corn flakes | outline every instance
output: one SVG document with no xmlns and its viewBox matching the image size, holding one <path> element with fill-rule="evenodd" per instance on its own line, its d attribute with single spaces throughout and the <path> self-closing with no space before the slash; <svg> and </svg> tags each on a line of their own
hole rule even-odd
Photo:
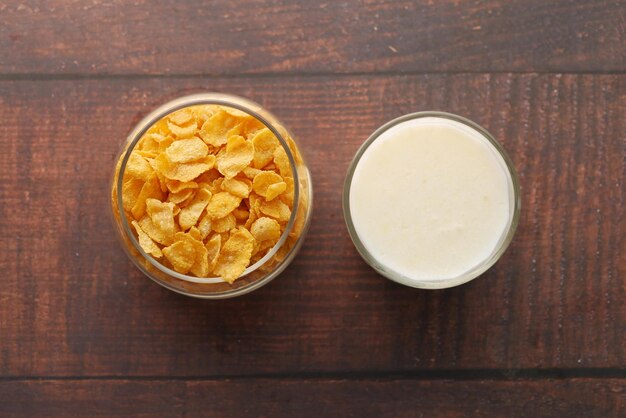
<svg viewBox="0 0 626 418">
<path fill-rule="evenodd" d="M 293 175 L 287 153 L 272 131 L 255 118 L 237 109 L 211 105 L 198 105 L 176 111 L 156 122 L 137 143 L 129 156 L 122 185 L 122 206 L 134 229 L 140 246 L 147 253 L 177 272 L 202 278 L 216 276 L 231 284 L 240 277 L 250 264 L 262 258 L 280 240 L 293 209 L 294 184 Z M 298 232 L 290 234 L 282 254 L 290 250 L 294 242 L 291 236 L 300 235 L 305 217 L 302 211 Z M 297 162 L 300 158 L 294 143 L 283 130 L 279 129 L 289 145 L 289 151 Z M 278 259 L 274 256 L 270 262 L 276 263 Z"/>
</svg>

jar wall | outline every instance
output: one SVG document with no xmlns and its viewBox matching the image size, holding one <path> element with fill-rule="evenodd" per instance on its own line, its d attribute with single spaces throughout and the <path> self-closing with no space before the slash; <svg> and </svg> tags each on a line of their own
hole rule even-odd
<svg viewBox="0 0 626 418">
<path fill-rule="evenodd" d="M 297 142 L 286 127 L 271 113 L 256 103 L 239 97 L 217 93 L 204 93 L 179 98 L 165 104 L 152 112 L 135 127 L 123 145 L 116 161 L 111 184 L 111 209 L 113 224 L 120 242 L 127 255 L 142 272 L 157 283 L 173 291 L 190 296 L 211 299 L 227 298 L 242 295 L 258 288 L 269 282 L 284 270 L 294 258 L 304 239 L 310 222 L 312 207 L 312 187 L 310 173 Z M 152 125 L 163 117 L 179 109 L 206 104 L 231 108 L 247 113 L 275 132 L 289 159 L 289 165 L 293 174 L 293 213 L 278 243 L 260 260 L 252 263 L 240 277 L 231 284 L 226 283 L 218 277 L 208 278 L 200 278 L 181 274 L 167 267 L 146 253 L 138 244 L 137 236 L 129 225 L 128 219 L 121 201 L 124 176 L 125 162 L 142 136 Z"/>
</svg>

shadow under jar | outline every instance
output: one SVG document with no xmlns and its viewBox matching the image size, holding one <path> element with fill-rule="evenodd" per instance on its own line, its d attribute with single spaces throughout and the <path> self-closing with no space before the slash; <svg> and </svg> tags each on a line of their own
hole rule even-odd
<svg viewBox="0 0 626 418">
<path fill-rule="evenodd" d="M 203 93 L 181 97 L 165 104 L 153 111 L 140 122 L 129 135 L 116 161 L 111 184 L 111 206 L 114 228 L 127 255 L 142 272 L 154 281 L 166 288 L 184 295 L 207 299 L 221 299 L 243 295 L 261 287 L 280 274 L 291 262 L 301 246 L 309 226 L 312 208 L 312 188 L 309 170 L 301 154 L 296 141 L 280 121 L 265 109 L 252 101 L 236 96 L 218 93 Z M 287 201 L 291 211 L 280 220 L 281 229 L 280 238 L 269 248 L 264 248 L 251 258 L 250 263 L 234 282 L 228 283 L 221 277 L 199 277 L 186 273 L 177 272 L 166 257 L 154 257 L 146 252 L 139 242 L 138 234 L 132 224 L 134 217 L 130 207 L 124 204 L 125 190 L 131 178 L 128 174 L 129 160 L 150 129 L 161 123 L 167 131 L 168 116 L 182 109 L 189 109 L 189 113 L 200 109 L 210 116 L 213 109 L 250 120 L 261 129 L 268 128 L 278 141 L 277 149 L 282 157 L 281 178 L 290 185 L 284 196 L 280 196 L 281 202 Z M 242 198 L 241 202 L 243 214 L 247 206 L 250 215 L 267 216 L 259 212 L 260 205 L 271 203 L 255 195 L 256 201 L 251 202 L 252 198 Z M 255 172 L 261 169 L 252 167 L 248 179 L 251 188 Z M 161 154 L 170 144 L 155 143 L 154 147 L 161 147 Z M 144 152 L 147 160 L 153 166 L 152 154 Z M 243 228 L 244 220 L 237 219 L 237 228 Z M 209 145 L 209 155 L 220 151 Z M 160 178 L 161 188 L 166 189 L 165 183 L 169 180 Z M 270 161 L 265 165 L 272 166 L 277 171 L 275 161 Z M 228 239 L 228 231 L 220 234 Z M 208 236 L 202 239 L 203 244 L 208 240 Z M 224 249 L 224 240 L 220 243 Z M 226 152 L 225 146 L 220 150 Z M 177 223 L 177 231 L 181 230 Z M 256 250 L 259 243 L 255 242 Z"/>
</svg>

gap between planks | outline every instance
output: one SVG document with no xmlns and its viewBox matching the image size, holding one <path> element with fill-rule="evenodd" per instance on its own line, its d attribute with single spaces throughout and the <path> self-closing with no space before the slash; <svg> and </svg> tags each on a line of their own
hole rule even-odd
<svg viewBox="0 0 626 418">
<path fill-rule="evenodd" d="M 262 78 L 268 79 L 286 77 L 385 77 L 431 75 L 501 75 L 505 74 L 518 75 L 626 75 L 626 70 L 622 71 L 566 71 L 556 70 L 554 71 L 422 71 L 399 71 L 361 72 L 302 72 L 238 73 L 234 74 L 174 73 L 168 74 L 148 73 L 144 74 L 140 73 L 99 74 L 73 73 L 56 74 L 52 73 L 18 73 L 0 74 L 0 81 L 47 81 L 70 80 L 106 80 L 129 79 L 149 79 L 153 78 L 162 79 L 239 79 Z"/>
<path fill-rule="evenodd" d="M 308 380 L 382 381 L 411 380 L 453 380 L 462 381 L 485 380 L 499 380 L 503 381 L 520 380 L 575 379 L 581 378 L 592 379 L 626 379 L 626 368 L 576 368 L 574 369 L 478 369 L 456 370 L 435 370 L 395 372 L 322 372 L 284 373 L 264 373 L 233 375 L 177 376 L 159 375 L 152 376 L 130 375 L 56 376 L 0 376 L 0 381 L 87 381 L 91 380 L 104 381 L 124 380 L 133 381 L 160 381 L 164 380 L 187 381 L 231 381 L 260 379 L 267 380 Z"/>
</svg>

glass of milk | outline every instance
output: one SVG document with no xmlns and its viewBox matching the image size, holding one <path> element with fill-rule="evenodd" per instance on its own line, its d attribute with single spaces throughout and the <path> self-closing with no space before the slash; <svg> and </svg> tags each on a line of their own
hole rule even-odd
<svg viewBox="0 0 626 418">
<path fill-rule="evenodd" d="M 416 288 L 435 289 L 453 287 L 470 281 L 489 269 L 502 255 L 511 241 L 518 223 L 521 203 L 518 178 L 513 165 L 503 148 L 487 131 L 475 123 L 460 116 L 442 112 L 417 112 L 392 120 L 375 131 L 358 150 L 349 168 L 344 188 L 343 201 L 344 216 L 351 238 L 362 258 L 380 274 L 396 282 Z"/>
</svg>

